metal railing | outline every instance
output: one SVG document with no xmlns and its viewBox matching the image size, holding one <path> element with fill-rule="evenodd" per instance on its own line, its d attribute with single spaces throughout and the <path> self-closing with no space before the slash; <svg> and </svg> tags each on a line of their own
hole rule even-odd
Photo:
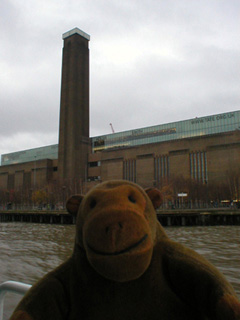
<svg viewBox="0 0 240 320">
<path fill-rule="evenodd" d="M 0 285 L 0 320 L 3 320 L 3 314 L 4 300 L 6 293 L 10 292 L 12 293 L 24 295 L 31 287 L 32 286 L 24 283 L 12 281 L 7 281 L 1 284 Z"/>
</svg>

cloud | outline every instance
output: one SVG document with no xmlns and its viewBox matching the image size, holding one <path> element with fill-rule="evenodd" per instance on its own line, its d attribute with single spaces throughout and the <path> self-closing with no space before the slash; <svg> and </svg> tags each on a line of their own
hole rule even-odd
<svg viewBox="0 0 240 320">
<path fill-rule="evenodd" d="M 240 98 L 239 87 L 240 46 L 238 13 L 240 9 L 240 2 L 235 0 L 167 1 L 144 0 L 140 1 L 94 0 L 90 1 L 64 0 L 9 1 L 3 0 L 0 3 L 1 20 L 0 18 L 1 35 L 0 68 L 0 106 L 1 110 L 0 127 L 0 154 L 18 150 L 57 143 L 61 84 L 62 34 L 76 26 L 91 35 L 90 48 L 90 82 L 91 136 L 111 133 L 109 122 L 113 123 L 115 131 L 120 131 L 217 113 L 238 110 Z"/>
</svg>

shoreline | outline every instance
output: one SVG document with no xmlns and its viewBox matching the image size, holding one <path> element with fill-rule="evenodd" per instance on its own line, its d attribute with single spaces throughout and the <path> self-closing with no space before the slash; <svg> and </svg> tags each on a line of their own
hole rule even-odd
<svg viewBox="0 0 240 320">
<path fill-rule="evenodd" d="M 203 208 L 205 209 L 181 209 L 167 210 L 161 209 L 157 210 L 157 217 L 160 222 L 163 226 L 203 226 L 226 225 L 240 225 L 240 210 L 228 209 L 209 209 Z M 14 222 L 35 223 L 58 224 L 75 224 L 77 218 L 67 213 L 67 211 L 29 211 L 7 210 L 5 211 L 0 211 L 0 222 Z"/>
</svg>

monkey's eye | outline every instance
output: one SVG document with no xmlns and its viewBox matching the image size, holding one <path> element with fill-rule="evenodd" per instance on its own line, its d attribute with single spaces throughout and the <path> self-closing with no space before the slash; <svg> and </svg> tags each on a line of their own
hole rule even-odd
<svg viewBox="0 0 240 320">
<path fill-rule="evenodd" d="M 136 203 L 136 200 L 133 195 L 129 195 L 128 198 L 129 201 L 133 203 Z"/>
<path fill-rule="evenodd" d="M 96 206 L 97 202 L 95 199 L 92 199 L 90 202 L 90 208 L 92 209 Z"/>
</svg>

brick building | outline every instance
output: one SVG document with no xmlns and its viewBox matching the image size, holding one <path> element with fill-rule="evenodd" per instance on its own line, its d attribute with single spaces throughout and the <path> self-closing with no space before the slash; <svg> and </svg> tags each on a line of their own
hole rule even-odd
<svg viewBox="0 0 240 320">
<path fill-rule="evenodd" d="M 155 186 L 160 186 L 165 182 L 180 176 L 186 179 L 191 179 L 205 185 L 212 183 L 221 183 L 226 181 L 230 174 L 240 172 L 240 111 L 230 112 L 154 126 L 89 138 L 89 53 L 88 44 L 91 37 L 77 28 L 63 34 L 64 45 L 63 50 L 59 139 L 59 144 L 1 155 L 0 178 L 0 190 L 34 190 L 55 183 L 61 188 L 70 188 L 69 193 L 85 191 L 101 181 L 112 179 L 124 179 L 136 182 L 144 187 Z"/>
</svg>

